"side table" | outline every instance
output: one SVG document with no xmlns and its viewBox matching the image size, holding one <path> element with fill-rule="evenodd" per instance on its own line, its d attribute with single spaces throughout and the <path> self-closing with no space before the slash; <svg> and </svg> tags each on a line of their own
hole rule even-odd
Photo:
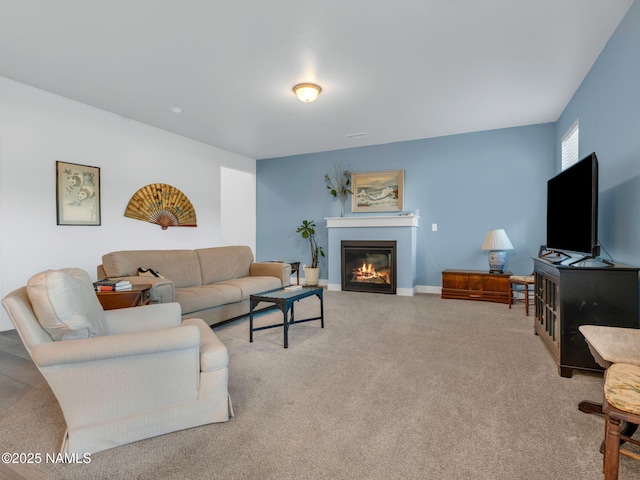
<svg viewBox="0 0 640 480">
<path fill-rule="evenodd" d="M 116 291 L 103 291 L 95 292 L 104 310 L 110 310 L 115 309 L 135 307 L 149 304 L 150 300 L 150 294 L 151 284 L 140 284 L 136 285 L 132 285 L 131 289 Z"/>
<path fill-rule="evenodd" d="M 300 283 L 300 277 L 299 279 L 300 271 L 300 262 L 298 261 L 284 260 L 271 260 L 268 262 L 277 263 L 285 263 L 290 265 L 291 267 L 291 274 L 296 273 L 296 284 L 299 285 Z"/>
<path fill-rule="evenodd" d="M 585 339 L 591 353 L 598 364 L 605 369 L 615 363 L 625 363 L 640 366 L 640 352 L 638 348 L 640 344 L 640 329 L 594 325 L 582 325 L 577 328 Z M 603 415 L 602 403 L 587 401 L 581 401 L 578 407 L 583 413 Z M 631 437 L 636 432 L 638 425 L 628 422 L 622 432 L 626 436 Z M 600 451 L 603 451 L 604 441 Z M 620 444 L 626 443 L 621 439 Z"/>
</svg>

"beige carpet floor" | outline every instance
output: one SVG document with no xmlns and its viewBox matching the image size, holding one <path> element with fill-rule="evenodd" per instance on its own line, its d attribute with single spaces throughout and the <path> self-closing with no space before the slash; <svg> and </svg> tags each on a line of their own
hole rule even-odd
<svg viewBox="0 0 640 480">
<path fill-rule="evenodd" d="M 533 317 L 525 317 L 522 304 L 510 311 L 506 305 L 458 300 L 445 300 L 428 294 L 404 297 L 348 292 L 325 292 L 326 329 L 314 321 L 290 327 L 290 349 L 283 349 L 281 328 L 257 332 L 253 343 L 248 343 L 248 318 L 214 329 L 230 351 L 230 390 L 236 415 L 231 421 L 177 432 L 94 454 L 89 465 L 41 464 L 38 468 L 59 479 L 476 479 L 480 480 L 547 479 L 597 480 L 602 478 L 599 447 L 603 434 L 603 419 L 579 412 L 576 405 L 582 399 L 601 400 L 602 378 L 596 374 L 577 373 L 570 379 L 560 377 L 550 355 L 533 331 Z M 65 423 L 51 391 L 44 383 L 36 387 L 0 421 L 0 443 L 6 451 L 52 453 L 58 450 Z M 620 480 L 640 479 L 640 462 L 622 458 Z M 319 303 L 315 297 L 303 300 L 295 309 L 299 317 L 315 314 Z M 259 316 L 258 322 L 267 323 L 280 320 L 278 311 Z"/>
</svg>

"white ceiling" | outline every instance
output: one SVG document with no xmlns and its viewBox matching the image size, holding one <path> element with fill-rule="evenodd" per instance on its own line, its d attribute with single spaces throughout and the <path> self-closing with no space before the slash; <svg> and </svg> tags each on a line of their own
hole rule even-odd
<svg viewBox="0 0 640 480">
<path fill-rule="evenodd" d="M 633 0 L 325 0 L 0 0 L 0 75 L 33 86 L 233 152 L 259 159 L 554 121 L 558 117 L 631 4 Z M 315 103 L 300 103 L 290 90 L 295 83 L 311 81 L 320 84 L 324 91 Z M 368 136 L 350 140 L 347 134 L 366 132 Z M 170 112 L 173 106 L 184 108 L 180 117 Z"/>
</svg>

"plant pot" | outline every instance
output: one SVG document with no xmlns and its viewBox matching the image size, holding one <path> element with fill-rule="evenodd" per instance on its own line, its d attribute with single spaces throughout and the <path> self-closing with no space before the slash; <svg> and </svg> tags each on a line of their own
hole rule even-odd
<svg viewBox="0 0 640 480">
<path fill-rule="evenodd" d="M 317 286 L 320 272 L 320 268 L 315 267 L 304 266 L 303 268 L 304 272 L 305 284 L 309 286 Z"/>
</svg>

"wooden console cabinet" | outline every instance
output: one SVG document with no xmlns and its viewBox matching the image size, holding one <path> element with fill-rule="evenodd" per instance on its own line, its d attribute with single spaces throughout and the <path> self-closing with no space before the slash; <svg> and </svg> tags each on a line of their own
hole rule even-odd
<svg viewBox="0 0 640 480">
<path fill-rule="evenodd" d="M 444 270 L 442 273 L 442 298 L 449 299 L 462 299 L 486 301 L 508 304 L 509 302 L 510 289 L 509 278 L 512 274 L 508 272 L 501 274 L 490 273 L 485 271 L 465 270 Z"/>
<path fill-rule="evenodd" d="M 584 338 L 577 328 L 581 325 L 596 325 L 639 328 L 638 268 L 621 265 L 608 266 L 604 264 L 584 267 L 555 265 L 543 259 L 534 258 L 535 296 L 535 312 L 534 331 L 544 342 L 558 365 L 558 373 L 563 377 L 571 377 L 573 369 L 599 371 L 603 370 L 595 361 Z"/>
</svg>

